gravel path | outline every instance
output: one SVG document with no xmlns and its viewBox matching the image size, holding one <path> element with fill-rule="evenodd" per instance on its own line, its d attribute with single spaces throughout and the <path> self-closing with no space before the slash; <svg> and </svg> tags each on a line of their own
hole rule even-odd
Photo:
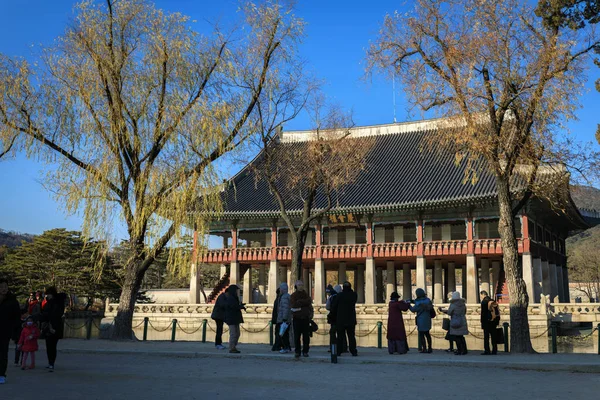
<svg viewBox="0 0 600 400">
<path fill-rule="evenodd" d="M 279 398 L 283 399 L 340 398 L 385 399 L 391 398 L 426 399 L 473 399 L 477 398 L 496 399 L 569 399 L 596 398 L 600 389 L 600 374 L 523 371 L 507 369 L 394 365 L 370 364 L 345 364 L 309 363 L 304 360 L 286 362 L 258 359 L 156 357 L 145 355 L 59 354 L 56 371 L 52 374 L 41 368 L 28 372 L 10 365 L 7 385 L 0 386 L 0 399 L 46 400 L 95 399 L 253 399 Z M 37 359 L 45 360 L 45 354 L 39 354 Z"/>
</svg>

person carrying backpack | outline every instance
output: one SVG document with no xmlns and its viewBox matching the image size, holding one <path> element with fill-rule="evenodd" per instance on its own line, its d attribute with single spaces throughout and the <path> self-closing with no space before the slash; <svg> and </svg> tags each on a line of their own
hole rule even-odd
<svg viewBox="0 0 600 400">
<path fill-rule="evenodd" d="M 415 293 L 417 298 L 413 301 L 414 305 L 410 306 L 410 310 L 416 314 L 416 323 L 418 331 L 418 353 L 432 353 L 432 339 L 430 333 L 432 325 L 432 318 L 436 316 L 433 310 L 433 305 L 430 299 L 426 295 L 425 291 L 421 288 L 418 288 Z"/>
<path fill-rule="evenodd" d="M 484 352 L 480 355 L 497 355 L 497 343 L 496 330 L 500 320 L 498 304 L 490 298 L 486 291 L 480 291 L 481 301 L 481 327 L 484 332 Z M 492 348 L 491 353 L 489 343 L 491 337 Z"/>
</svg>

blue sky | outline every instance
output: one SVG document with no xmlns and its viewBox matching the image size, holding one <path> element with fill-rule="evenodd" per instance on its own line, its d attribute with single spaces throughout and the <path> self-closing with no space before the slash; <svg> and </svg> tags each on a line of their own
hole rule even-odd
<svg viewBox="0 0 600 400">
<path fill-rule="evenodd" d="M 303 55 L 320 77 L 326 80 L 326 94 L 346 108 L 352 110 L 356 125 L 380 124 L 393 122 L 392 85 L 378 78 L 371 82 L 362 81 L 364 68 L 363 59 L 365 49 L 376 34 L 385 14 L 404 7 L 406 3 L 400 0 L 372 0 L 368 2 L 353 0 L 303 0 L 298 2 L 296 13 L 307 21 L 307 37 L 302 46 Z M 18 158 L 0 161 L 0 228 L 36 234 L 48 229 L 59 227 L 78 230 L 81 226 L 81 219 L 77 216 L 67 216 L 41 184 L 41 172 L 45 166 L 20 154 Z M 30 57 L 33 49 L 40 44 L 50 44 L 73 18 L 72 8 L 76 1 L 70 0 L 51 1 L 47 0 L 0 0 L 0 52 L 12 56 Z M 172 11 L 179 11 L 198 21 L 197 28 L 202 31 L 209 25 L 204 21 L 230 22 L 237 8 L 237 1 L 193 0 L 156 0 L 157 7 Z M 579 120 L 570 124 L 571 129 L 579 140 L 588 141 L 593 140 L 596 125 L 600 120 L 598 113 L 600 102 L 600 94 L 593 89 L 593 81 L 600 76 L 598 68 L 591 68 L 587 85 L 589 90 L 582 99 L 583 108 L 578 112 Z M 401 121 L 419 117 L 408 115 L 401 87 L 396 85 L 397 120 Z M 310 129 L 308 121 L 300 119 L 289 124 L 286 129 Z"/>
</svg>

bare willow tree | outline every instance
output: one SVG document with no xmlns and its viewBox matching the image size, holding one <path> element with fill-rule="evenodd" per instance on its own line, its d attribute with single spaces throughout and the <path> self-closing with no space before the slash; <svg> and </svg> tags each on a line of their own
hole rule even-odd
<svg viewBox="0 0 600 400">
<path fill-rule="evenodd" d="M 260 158 L 254 168 L 257 179 L 265 181 L 279 208 L 281 218 L 287 226 L 291 237 L 292 257 L 291 271 L 298 279 L 302 279 L 302 260 L 308 232 L 312 224 L 321 220 L 336 204 L 337 199 L 342 196 L 344 186 L 353 182 L 365 167 L 366 158 L 373 144 L 370 138 L 353 138 L 351 133 L 353 125 L 352 116 L 336 105 L 329 104 L 320 90 L 317 81 L 305 75 L 302 66 L 298 65 L 294 70 L 285 75 L 286 79 L 272 80 L 269 92 L 265 91 L 259 102 L 257 125 L 260 136 L 255 140 L 261 151 Z M 306 132 L 307 137 L 299 141 L 282 139 L 283 125 L 298 115 L 301 111 L 306 112 L 312 121 L 314 130 Z"/>
<path fill-rule="evenodd" d="M 130 255 L 123 266 L 125 270 L 113 337 L 130 338 L 135 299 L 146 270 L 170 241 L 178 239 L 193 226 L 202 233 L 207 225 L 202 216 L 220 208 L 214 163 L 244 142 L 253 131 L 251 121 L 268 72 L 277 69 L 295 55 L 298 38 L 302 35 L 303 23 L 293 15 L 292 9 L 270 1 L 242 4 L 238 29 L 226 34 L 216 28 L 207 36 L 192 30 L 192 21 L 184 15 L 158 10 L 147 0 L 86 0 L 76 5 L 76 18 L 62 36 L 33 63 L 0 55 L 0 139 L 5 150 L 23 151 L 52 165 L 47 172 L 48 182 L 70 212 L 83 211 L 85 235 L 97 237 L 112 230 L 115 220 L 126 225 Z M 172 264 L 184 267 L 187 263 L 170 256 Z"/>
<path fill-rule="evenodd" d="M 368 51 L 369 71 L 382 71 L 400 76 L 411 103 L 424 111 L 433 110 L 449 119 L 449 126 L 439 128 L 436 140 L 454 147 L 458 160 L 467 160 L 467 181 L 477 181 L 478 166 L 484 165 L 494 175 L 498 194 L 499 230 L 503 247 L 503 259 L 511 303 L 511 352 L 533 352 L 530 339 L 527 310 L 529 301 L 522 273 L 514 227 L 514 218 L 544 180 L 565 182 L 569 168 L 553 168 L 559 175 L 547 174 L 540 180 L 540 165 L 556 166 L 555 161 L 569 162 L 565 157 L 558 161 L 557 156 L 575 153 L 561 136 L 564 121 L 574 117 L 578 94 L 581 90 L 586 57 L 598 44 L 598 38 L 590 27 L 575 30 L 560 25 L 548 26 L 534 12 L 531 3 L 517 0 L 488 1 L 484 0 L 417 0 L 414 10 L 406 14 L 397 13 L 386 16 L 378 36 Z"/>
<path fill-rule="evenodd" d="M 590 237 L 583 237 L 574 243 L 569 243 L 569 262 L 570 278 L 576 285 L 578 290 L 584 294 L 592 301 L 600 296 L 600 253 L 597 251 L 600 246 L 600 238 L 592 233 Z"/>
</svg>

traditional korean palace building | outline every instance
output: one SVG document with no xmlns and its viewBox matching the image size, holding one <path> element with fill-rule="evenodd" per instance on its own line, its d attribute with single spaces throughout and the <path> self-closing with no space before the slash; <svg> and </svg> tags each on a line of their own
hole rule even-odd
<svg viewBox="0 0 600 400">
<path fill-rule="evenodd" d="M 475 184 L 465 181 L 465 162 L 457 164 L 453 153 L 424 145 L 427 137 L 435 133 L 436 120 L 353 128 L 352 137 L 372 136 L 375 143 L 365 159 L 365 168 L 355 181 L 338 191 L 335 205 L 324 219 L 311 226 L 303 256 L 303 277 L 316 304 L 324 304 L 328 270 L 338 274 L 334 283 L 352 279 L 361 304 L 386 303 L 391 291 L 397 291 L 405 298 L 412 298 L 417 287 L 425 288 L 435 303 L 447 303 L 447 295 L 461 285 L 463 295 L 469 304 L 479 303 L 479 290 L 485 290 L 504 302 L 509 302 L 502 262 L 502 244 L 499 238 L 497 197 L 494 176 L 484 170 Z M 209 298 L 211 302 L 230 282 L 243 286 L 244 302 L 253 303 L 253 288 L 259 288 L 259 302 L 272 303 L 280 282 L 294 282 L 290 269 L 292 255 L 287 227 L 280 217 L 279 207 L 265 182 L 256 179 L 250 163 L 229 181 L 223 191 L 224 212 L 211 223 L 210 234 L 223 237 L 223 248 L 209 250 L 200 255 L 200 263 L 222 264 L 222 279 Z M 564 244 L 569 231 L 587 228 L 586 223 L 568 195 L 567 206 L 558 211 L 539 199 L 531 199 L 515 220 L 523 274 L 531 303 L 539 303 L 542 294 L 549 295 L 554 302 L 569 303 L 568 274 Z M 289 152 L 304 146 L 311 140 L 311 131 L 283 132 L 277 145 Z M 191 303 L 200 303 L 197 279 L 194 274 L 190 289 Z M 288 212 L 299 212 L 303 206 L 299 200 L 287 199 Z M 322 195 L 317 197 L 315 209 L 325 208 L 326 200 Z M 252 272 L 258 271 L 257 283 L 252 281 Z M 259 162 L 260 154 L 253 162 Z"/>
</svg>

